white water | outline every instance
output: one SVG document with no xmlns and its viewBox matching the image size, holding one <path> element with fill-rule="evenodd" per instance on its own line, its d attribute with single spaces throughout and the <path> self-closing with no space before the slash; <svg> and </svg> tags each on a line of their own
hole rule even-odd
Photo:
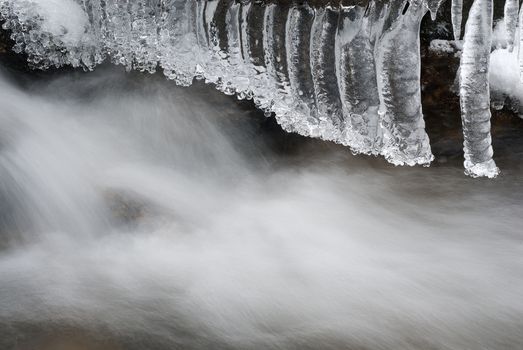
<svg viewBox="0 0 523 350">
<path fill-rule="evenodd" d="M 522 170 L 506 165 L 504 176 L 494 181 L 461 179 L 459 159 L 447 165 L 424 169 L 395 169 L 380 160 L 354 158 L 343 148 L 269 131 L 229 99 L 204 87 L 178 88 L 154 76 L 142 77 L 105 70 L 87 75 L 76 75 L 30 83 L 22 90 L 2 78 L 0 85 L 0 238 L 10 238 L 0 253 L 0 349 L 56 349 L 68 326 L 111 341 L 99 349 L 420 349 L 521 349 L 523 345 L 523 257 L 521 204 Z M 95 349 L 85 345 L 67 349 Z M 43 331 L 45 343 L 38 343 Z"/>
</svg>

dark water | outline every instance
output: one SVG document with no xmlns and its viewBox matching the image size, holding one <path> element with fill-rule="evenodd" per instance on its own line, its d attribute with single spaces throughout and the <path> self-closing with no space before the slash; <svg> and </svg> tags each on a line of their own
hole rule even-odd
<svg viewBox="0 0 523 350">
<path fill-rule="evenodd" d="M 69 73 L 37 79 L 3 73 L 0 91 L 0 349 L 78 350 L 115 349 L 515 349 L 523 349 L 523 244 L 521 140 L 511 128 L 498 127 L 496 160 L 504 173 L 496 180 L 473 180 L 462 175 L 459 139 L 436 140 L 437 160 L 432 168 L 394 168 L 380 159 L 352 156 L 345 148 L 286 134 L 247 103 L 239 103 L 201 84 L 181 89 L 157 76 L 128 75 L 116 69 L 103 68 L 92 74 Z M 434 129 L 431 135 L 445 135 Z"/>
</svg>

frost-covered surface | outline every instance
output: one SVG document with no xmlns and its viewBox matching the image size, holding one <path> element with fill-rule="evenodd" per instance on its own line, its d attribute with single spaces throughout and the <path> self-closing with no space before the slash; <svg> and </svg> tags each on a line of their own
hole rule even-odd
<svg viewBox="0 0 523 350">
<path fill-rule="evenodd" d="M 354 153 L 381 155 L 395 165 L 429 165 L 433 158 L 425 128 L 421 103 L 419 26 L 422 18 L 429 10 L 433 17 L 444 0 L 383 1 L 370 0 L 368 6 L 356 1 L 355 5 L 315 7 L 302 3 L 267 3 L 227 0 L 206 1 L 188 0 L 0 0 L 0 12 L 6 28 L 12 30 L 16 51 L 26 53 L 31 64 L 36 68 L 69 65 L 90 70 L 106 59 L 130 69 L 152 72 L 160 69 L 170 79 L 181 85 L 190 85 L 194 78 L 203 79 L 225 93 L 254 100 L 255 104 L 268 114 L 274 113 L 279 124 L 287 131 L 336 142 L 350 147 Z M 488 81 L 491 15 L 483 10 L 470 16 L 465 37 L 461 76 L 462 107 L 466 142 L 465 148 L 467 173 L 474 176 L 493 176 L 498 171 L 476 171 L 476 164 L 483 164 L 486 153 L 492 156 L 490 145 Z M 515 1 L 508 0 L 505 13 L 509 14 L 504 27 L 508 47 L 517 42 Z M 462 1 L 455 0 L 450 3 L 456 39 L 461 36 Z M 442 42 L 434 42 L 430 49 L 450 52 L 451 48 L 460 49 L 462 44 L 446 45 Z M 473 8 L 492 7 L 492 0 L 476 0 Z M 475 112 L 480 109 L 484 115 L 479 116 Z"/>
</svg>

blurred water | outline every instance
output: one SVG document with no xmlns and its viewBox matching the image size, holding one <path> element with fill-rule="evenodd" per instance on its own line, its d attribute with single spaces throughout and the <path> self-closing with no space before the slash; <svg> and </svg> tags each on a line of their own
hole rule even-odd
<svg viewBox="0 0 523 350">
<path fill-rule="evenodd" d="M 428 168 L 395 168 L 376 158 L 354 157 L 344 148 L 283 133 L 277 126 L 246 107 L 202 84 L 183 89 L 154 76 L 128 75 L 108 67 L 91 74 L 72 73 L 40 80 L 9 80 L 4 73 L 0 85 L 0 349 L 420 349 L 521 349 L 523 345 L 523 266 L 522 169 L 515 154 L 522 146 L 515 143 L 497 156 L 505 171 L 497 180 L 475 180 L 463 176 L 459 156 Z"/>
</svg>

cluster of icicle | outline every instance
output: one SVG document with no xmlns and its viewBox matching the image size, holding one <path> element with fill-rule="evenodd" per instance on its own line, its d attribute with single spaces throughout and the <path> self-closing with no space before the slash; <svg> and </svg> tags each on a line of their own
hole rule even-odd
<svg viewBox="0 0 523 350">
<path fill-rule="evenodd" d="M 444 0 L 350 0 L 336 6 L 313 7 L 303 2 L 272 2 L 221 0 L 208 1 L 192 0 L 0 0 L 0 13 L 15 42 L 15 51 L 25 52 L 31 64 L 38 68 L 67 65 L 90 69 L 107 59 L 131 69 L 153 72 L 161 68 L 166 76 L 181 85 L 190 85 L 195 77 L 213 84 L 224 93 L 252 99 L 259 108 L 276 116 L 278 122 L 285 130 L 346 145 L 355 153 L 382 155 L 390 162 L 397 165 L 428 165 L 433 159 L 423 117 L 420 86 L 420 21 L 429 10 L 433 17 Z M 475 0 L 466 28 L 460 75 L 460 90 L 465 140 L 465 165 L 468 175 L 496 177 L 498 170 L 492 159 L 488 76 L 492 20 L 492 0 Z M 456 38 L 460 37 L 462 0 L 453 0 L 452 9 Z M 513 21 L 508 27 L 515 32 L 518 0 L 507 0 L 507 12 Z"/>
</svg>

